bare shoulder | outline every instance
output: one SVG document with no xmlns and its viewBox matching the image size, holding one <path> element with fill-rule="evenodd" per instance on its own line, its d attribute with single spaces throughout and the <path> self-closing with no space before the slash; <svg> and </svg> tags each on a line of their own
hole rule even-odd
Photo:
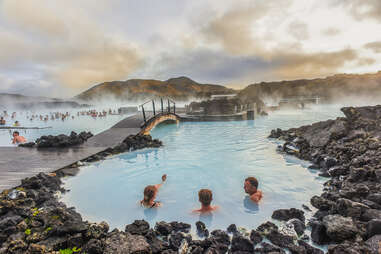
<svg viewBox="0 0 381 254">
<path fill-rule="evenodd" d="M 202 212 L 201 211 L 200 209 L 194 209 L 196 210 L 192 210 L 192 212 L 193 214 L 198 213 Z"/>
</svg>

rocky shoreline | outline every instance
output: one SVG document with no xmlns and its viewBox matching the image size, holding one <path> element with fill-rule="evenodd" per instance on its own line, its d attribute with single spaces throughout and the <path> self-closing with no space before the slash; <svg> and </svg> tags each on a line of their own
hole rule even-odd
<svg viewBox="0 0 381 254">
<path fill-rule="evenodd" d="M 318 244 L 329 244 L 328 253 L 379 253 L 381 236 L 381 110 L 381 106 L 370 106 L 366 107 L 346 107 L 341 109 L 345 116 L 339 118 L 283 131 L 279 129 L 271 131 L 270 138 L 278 138 L 286 142 L 277 149 L 282 152 L 287 153 L 312 162 L 310 169 L 320 170 L 319 175 L 331 178 L 325 183 L 322 195 L 311 197 L 311 204 L 318 209 L 309 223 L 311 227 L 311 239 Z"/>
<path fill-rule="evenodd" d="M 94 135 L 90 132 L 82 132 L 79 134 L 75 133 L 77 132 L 72 131 L 70 135 L 61 134 L 56 136 L 50 135 L 46 136 L 42 136 L 39 138 L 34 142 L 30 142 L 23 144 L 18 145 L 21 147 L 38 148 L 48 148 L 57 147 L 59 148 L 76 146 L 82 144 Z"/>
<path fill-rule="evenodd" d="M 270 137 L 284 139 L 286 143 L 278 150 L 314 162 L 313 168 L 320 170 L 322 175 L 332 177 L 326 184 L 322 195 L 312 197 L 311 204 L 318 209 L 313 218 L 307 223 L 304 211 L 295 208 L 275 210 L 271 218 L 281 221 L 278 226 L 269 221 L 250 231 L 241 230 L 234 224 L 223 230 L 209 231 L 202 222 L 196 222 L 197 237 L 190 235 L 191 225 L 179 222 L 159 222 L 152 228 L 143 220 L 138 220 L 126 226 L 124 232 L 117 229 L 111 231 L 106 222 L 98 223 L 91 223 L 82 219 L 81 215 L 58 200 L 57 195 L 66 191 L 61 186 L 61 177 L 75 175 L 81 162 L 48 175 L 41 173 L 36 176 L 23 180 L 21 185 L 16 188 L 3 191 L 0 195 L 0 253 L 85 253 L 89 254 L 112 253 L 190 253 L 194 254 L 229 253 L 243 254 L 250 253 L 286 253 L 285 249 L 294 254 L 322 254 L 322 250 L 312 247 L 308 242 L 309 237 L 305 231 L 307 227 L 311 227 L 311 239 L 318 244 L 329 244 L 327 252 L 332 254 L 349 253 L 377 253 L 378 242 L 381 237 L 381 166 L 379 160 L 381 153 L 381 142 L 377 139 L 381 129 L 381 106 L 376 107 L 352 108 L 342 109 L 347 118 L 340 118 L 285 131 L 273 130 Z M 127 137 L 121 144 L 84 160 L 90 162 L 103 159 L 107 156 L 147 147 L 158 147 L 162 145 L 160 141 L 154 140 L 149 136 L 138 135 Z"/>
</svg>

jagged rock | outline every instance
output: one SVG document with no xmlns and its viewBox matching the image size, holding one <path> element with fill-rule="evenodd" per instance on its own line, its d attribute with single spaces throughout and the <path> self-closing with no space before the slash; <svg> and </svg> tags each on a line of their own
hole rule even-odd
<svg viewBox="0 0 381 254">
<path fill-rule="evenodd" d="M 238 232 L 237 226 L 234 224 L 233 224 L 229 225 L 229 227 L 227 228 L 227 232 L 230 233 L 237 234 Z"/>
<path fill-rule="evenodd" d="M 288 250 L 289 250 L 291 254 L 307 254 L 307 252 L 306 248 L 302 246 L 299 246 L 292 244 L 288 246 Z"/>
<path fill-rule="evenodd" d="M 339 200 L 338 198 L 336 205 L 334 206 L 337 213 L 343 216 L 347 217 L 360 218 L 361 216 L 369 207 L 363 204 L 349 200 L 350 199 L 341 198 Z"/>
<path fill-rule="evenodd" d="M 338 215 L 328 215 L 323 218 L 323 224 L 326 228 L 327 236 L 333 241 L 340 242 L 349 239 L 353 239 L 358 232 L 358 231 L 352 219 Z"/>
<path fill-rule="evenodd" d="M 109 225 L 105 222 L 104 221 L 98 224 L 96 223 L 90 224 L 85 235 L 87 239 L 99 239 L 104 238 L 109 230 Z"/>
<path fill-rule="evenodd" d="M 140 235 L 132 235 L 128 233 L 120 232 L 116 231 L 112 233 L 107 237 L 103 241 L 104 247 L 103 254 L 143 254 L 147 253 L 148 254 L 152 252 L 149 245 L 144 237 Z"/>
<path fill-rule="evenodd" d="M 160 240 L 157 236 L 156 232 L 151 229 L 150 229 L 148 233 L 145 236 L 149 244 L 152 251 L 152 253 L 156 254 L 157 253 L 161 253 L 161 252 L 166 250 L 169 249 L 169 245 L 167 242 Z"/>
<path fill-rule="evenodd" d="M 263 238 L 260 233 L 254 230 L 252 230 L 250 234 L 250 240 L 253 242 L 254 246 L 261 242 L 262 242 Z"/>
<path fill-rule="evenodd" d="M 262 242 L 261 245 L 261 247 L 257 248 L 254 249 L 255 253 L 260 253 L 278 254 L 286 254 L 286 252 L 278 247 L 275 246 L 265 242 Z"/>
<path fill-rule="evenodd" d="M 367 232 L 367 237 L 370 238 L 375 235 L 381 234 L 381 220 L 375 219 L 373 219 L 367 223 L 366 234 Z"/>
<path fill-rule="evenodd" d="M 254 245 L 252 241 L 242 236 L 238 235 L 234 235 L 232 240 L 231 247 L 231 251 L 240 251 L 253 252 L 254 248 Z"/>
<path fill-rule="evenodd" d="M 230 239 L 229 235 L 225 232 L 221 230 L 215 230 L 211 232 L 212 237 L 211 238 L 215 241 L 216 241 L 225 245 L 230 245 Z"/>
<path fill-rule="evenodd" d="M 194 224 L 196 224 L 197 232 L 200 236 L 208 237 L 209 236 L 209 232 L 204 223 L 200 221 L 198 221 Z"/>
<path fill-rule="evenodd" d="M 323 224 L 323 223 L 316 221 L 315 221 L 311 223 L 311 237 L 313 241 L 314 242 L 318 244 L 324 244 L 329 242 L 330 240 L 326 232 L 326 228 Z"/>
<path fill-rule="evenodd" d="M 301 220 L 294 218 L 296 219 L 292 219 L 290 220 L 285 224 L 292 224 L 294 228 L 294 229 L 298 236 L 299 236 L 303 235 L 306 228 L 305 224 Z"/>
<path fill-rule="evenodd" d="M 376 252 L 372 252 L 370 248 L 366 245 L 364 243 L 344 242 L 346 243 L 332 245 L 328 246 L 328 254 L 367 254 L 378 253 Z"/>
<path fill-rule="evenodd" d="M 171 222 L 170 224 L 172 228 L 172 231 L 177 232 L 183 232 L 188 233 L 190 231 L 191 227 L 191 225 L 186 223 L 179 222 L 173 221 L 175 222 Z"/>
<path fill-rule="evenodd" d="M 292 208 L 290 209 L 279 209 L 274 211 L 271 218 L 284 221 L 287 221 L 294 218 L 299 219 L 299 220 L 305 222 L 304 211 L 298 209 Z"/>
<path fill-rule="evenodd" d="M 360 219 L 363 221 L 367 221 L 365 222 L 375 219 L 381 219 L 381 210 L 373 209 L 366 209 L 362 214 Z"/>
<path fill-rule="evenodd" d="M 159 222 L 157 222 L 155 226 L 156 233 L 157 231 L 158 233 L 159 234 L 165 236 L 169 235 L 172 231 L 172 228 L 171 224 L 167 223 L 163 221 Z"/>
<path fill-rule="evenodd" d="M 170 247 L 174 250 L 178 250 L 182 243 L 184 239 L 189 243 L 192 239 L 191 236 L 188 236 L 183 233 L 179 232 L 178 233 L 174 233 L 170 235 L 169 240 Z"/>
<path fill-rule="evenodd" d="M 278 229 L 278 228 L 274 223 L 267 221 L 268 222 L 264 223 L 259 226 L 258 225 L 257 231 L 263 234 L 263 235 L 267 235 L 268 234 L 272 231 L 277 231 Z"/>
<path fill-rule="evenodd" d="M 329 210 L 334 204 L 335 203 L 322 197 L 317 196 L 313 196 L 311 199 L 311 202 L 312 206 L 321 210 Z"/>
<path fill-rule="evenodd" d="M 293 243 L 294 240 L 293 237 L 286 235 L 284 235 L 278 232 L 278 231 L 273 230 L 266 236 L 270 241 L 270 242 L 278 246 L 285 248 L 289 245 Z"/>
<path fill-rule="evenodd" d="M 321 250 L 314 247 L 313 247 L 307 243 L 301 240 L 298 241 L 299 246 L 303 246 L 306 250 L 306 253 L 309 254 L 323 254 L 325 253 Z"/>
<path fill-rule="evenodd" d="M 367 198 L 367 199 L 376 203 L 380 205 L 381 205 L 381 193 L 372 193 L 368 195 Z"/>
<path fill-rule="evenodd" d="M 32 144 L 28 144 L 28 147 L 46 148 L 57 147 L 67 147 L 74 146 L 82 144 L 94 135 L 89 132 L 81 132 L 80 134 L 74 133 L 76 132 L 71 132 L 70 136 L 69 136 L 62 134 L 55 136 L 50 135 L 48 136 L 42 136 L 36 140 L 34 145 Z"/>
<path fill-rule="evenodd" d="M 93 254 L 102 254 L 103 252 L 104 247 L 102 241 L 101 241 L 97 239 L 90 239 L 85 245 L 83 248 L 84 253 Z"/>
<path fill-rule="evenodd" d="M 378 254 L 379 252 L 380 245 L 381 239 L 381 234 L 377 234 L 379 235 L 375 235 L 368 239 L 365 243 L 369 249 L 370 249 L 372 254 L 374 253 Z"/>
<path fill-rule="evenodd" d="M 46 247 L 44 245 L 32 244 L 34 243 L 30 244 L 28 248 L 28 252 L 31 254 L 42 254 L 46 253 Z"/>
<path fill-rule="evenodd" d="M 126 233 L 129 233 L 135 235 L 144 235 L 148 232 L 149 228 L 150 228 L 149 223 L 144 220 L 135 220 L 132 224 L 126 225 L 125 230 Z"/>
</svg>

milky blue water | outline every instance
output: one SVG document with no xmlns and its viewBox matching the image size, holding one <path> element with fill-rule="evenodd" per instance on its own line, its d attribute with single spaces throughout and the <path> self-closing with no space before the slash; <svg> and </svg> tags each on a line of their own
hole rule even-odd
<svg viewBox="0 0 381 254">
<path fill-rule="evenodd" d="M 74 206 L 85 218 L 94 221 L 106 221 L 113 227 L 124 229 L 125 225 L 131 223 L 136 219 L 145 219 L 153 225 L 158 221 L 181 221 L 193 224 L 200 219 L 206 223 L 210 229 L 225 228 L 232 223 L 247 228 L 253 228 L 270 219 L 273 210 L 281 208 L 301 208 L 301 204 L 309 204 L 310 197 L 321 193 L 323 183 L 326 179 L 318 177 L 316 172 L 309 171 L 306 167 L 310 164 L 290 156 L 285 156 L 276 152 L 277 141 L 267 139 L 271 130 L 278 127 L 285 129 L 341 116 L 337 107 L 325 107 L 294 112 L 285 111 L 273 113 L 266 117 L 259 118 L 254 121 L 185 123 L 159 126 L 152 131 L 152 136 L 163 141 L 164 147 L 156 149 L 148 149 L 122 154 L 103 161 L 82 167 L 79 174 L 65 179 L 65 188 L 71 190 L 61 198 L 70 206 Z M 143 209 L 138 203 L 143 197 L 143 189 L 147 185 L 160 183 L 162 173 L 169 177 L 156 198 L 164 204 L 160 209 Z M 212 216 L 200 216 L 191 213 L 192 209 L 200 208 L 197 193 L 202 188 L 210 188 L 213 192 L 213 204 L 221 207 Z M 264 193 L 263 200 L 257 205 L 249 200 L 243 189 L 244 178 L 255 175 L 259 181 L 259 187 Z"/>
<path fill-rule="evenodd" d="M 34 114 L 49 115 L 50 111 L 46 110 L 34 111 L 16 111 L 16 117 L 13 119 L 9 116 L 4 119 L 8 122 L 5 126 L 12 126 L 15 121 L 19 121 L 21 127 L 34 127 L 45 128 L 37 130 L 35 129 L 19 130 L 20 134 L 26 138 L 28 142 L 35 140 L 43 135 L 55 135 L 64 134 L 69 135 L 73 131 L 79 133 L 82 131 L 89 131 L 95 134 L 97 134 L 109 128 L 126 117 L 128 115 L 108 115 L 104 118 L 96 118 L 86 115 L 77 116 L 77 111 L 85 111 L 90 109 L 82 109 L 78 110 L 68 109 L 62 109 L 58 111 L 64 113 L 69 112 L 71 116 L 64 121 L 60 119 L 44 121 L 37 119 L 31 121 L 26 117 Z M 13 146 L 11 142 L 12 138 L 12 133 L 14 130 L 0 130 L 0 146 Z M 8 113 L 14 112 L 9 110 Z M 58 110 L 53 110 L 51 111 L 55 112 Z M 70 118 L 74 115 L 74 119 Z"/>
</svg>

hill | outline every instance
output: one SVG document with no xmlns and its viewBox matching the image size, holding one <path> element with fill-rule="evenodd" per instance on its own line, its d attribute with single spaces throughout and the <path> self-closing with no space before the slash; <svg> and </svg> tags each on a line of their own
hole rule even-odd
<svg viewBox="0 0 381 254">
<path fill-rule="evenodd" d="M 246 99 L 253 97 L 257 97 L 264 99 L 279 99 L 300 96 L 318 96 L 327 102 L 339 101 L 345 99 L 346 96 L 360 97 L 364 97 L 378 99 L 381 97 L 381 71 L 373 74 L 338 74 L 324 78 L 312 79 L 310 80 L 304 79 L 288 81 L 268 82 L 263 82 L 250 85 L 239 92 L 239 97 Z"/>
<path fill-rule="evenodd" d="M 106 82 L 99 84 L 76 96 L 75 99 L 86 101 L 107 99 L 111 97 L 120 100 L 124 100 L 135 101 L 149 99 L 153 97 L 168 97 L 180 101 L 185 101 L 196 98 L 208 98 L 213 94 L 226 94 L 237 92 L 233 90 L 220 85 L 208 84 L 200 84 L 186 77 L 179 77 L 177 78 L 172 78 L 165 81 L 146 79 L 132 79 L 125 81 L 120 81 Z"/>
</svg>

